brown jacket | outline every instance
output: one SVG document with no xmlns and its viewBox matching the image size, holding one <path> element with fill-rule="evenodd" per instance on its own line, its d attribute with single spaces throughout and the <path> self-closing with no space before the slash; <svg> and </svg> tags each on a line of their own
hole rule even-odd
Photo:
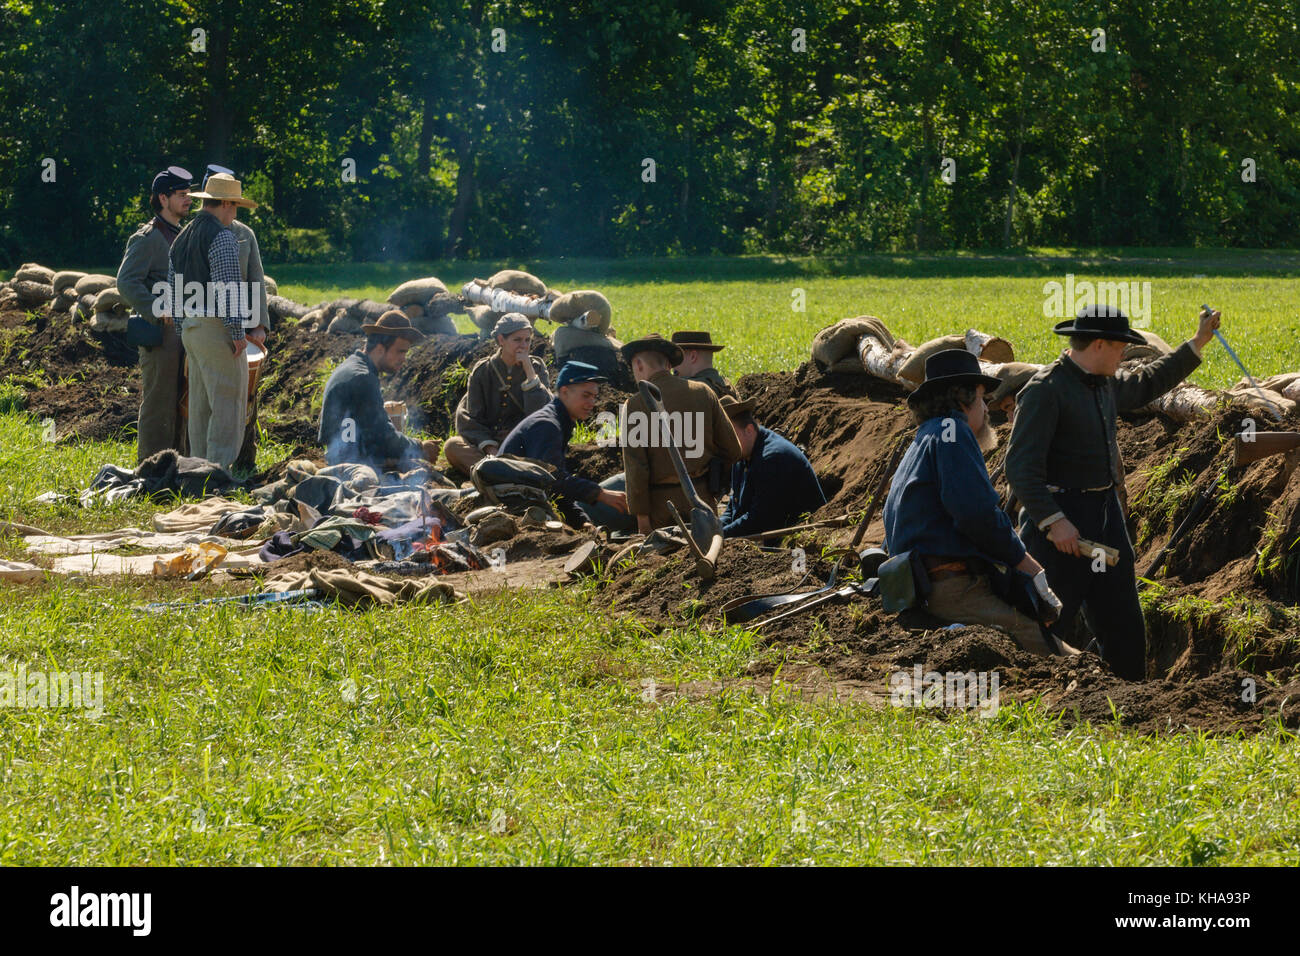
<svg viewBox="0 0 1300 956">
<path fill-rule="evenodd" d="M 672 436 L 679 441 L 686 468 L 702 498 L 707 502 L 714 502 L 707 483 L 709 461 L 715 457 L 722 458 L 725 470 L 741 457 L 741 448 L 733 427 L 712 390 L 707 385 L 678 377 L 668 370 L 661 370 L 649 380 L 661 390 L 665 412 L 681 414 L 682 430 Z M 681 488 L 667 447 L 647 433 L 648 409 L 638 392 L 626 402 L 625 434 L 621 435 L 629 513 L 633 515 L 649 515 L 653 526 L 661 527 L 674 523 L 666 501 L 674 501 L 683 517 L 689 519 L 689 498 Z M 696 453 L 681 444 L 694 445 Z M 647 448 L 647 438 L 657 446 Z"/>
<path fill-rule="evenodd" d="M 457 433 L 473 446 L 480 448 L 489 443 L 499 444 L 525 416 L 545 406 L 552 398 L 547 370 L 542 360 L 534 356 L 529 356 L 537 373 L 537 383 L 531 388 L 524 388 L 525 376 L 522 366 L 509 367 L 501 360 L 499 353 L 476 364 L 470 373 L 466 393 L 456 408 L 454 421 Z"/>
</svg>

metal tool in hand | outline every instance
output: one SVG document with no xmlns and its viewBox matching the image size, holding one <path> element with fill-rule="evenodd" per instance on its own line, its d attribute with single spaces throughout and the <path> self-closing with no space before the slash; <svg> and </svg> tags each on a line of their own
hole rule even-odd
<svg viewBox="0 0 1300 956">
<path fill-rule="evenodd" d="M 689 527 L 672 502 L 668 502 L 669 509 L 680 526 L 695 557 L 697 573 L 705 580 L 710 580 L 715 576 L 717 560 L 723 545 L 722 526 L 716 512 L 700 497 L 688 472 L 680 451 L 670 437 L 665 434 L 666 445 L 682 488 L 691 504 Z M 639 392 L 651 411 L 658 416 L 666 415 L 660 390 L 653 383 L 642 381 L 637 383 Z"/>
<path fill-rule="evenodd" d="M 1261 400 L 1267 405 L 1275 420 L 1282 421 L 1283 415 L 1275 404 L 1264 395 L 1263 391 L 1237 354 L 1229 344 L 1219 329 L 1214 329 L 1213 334 L 1218 340 L 1231 358 L 1244 375 Z M 1215 310 L 1204 303 L 1201 308 L 1205 312 L 1213 314 Z"/>
</svg>

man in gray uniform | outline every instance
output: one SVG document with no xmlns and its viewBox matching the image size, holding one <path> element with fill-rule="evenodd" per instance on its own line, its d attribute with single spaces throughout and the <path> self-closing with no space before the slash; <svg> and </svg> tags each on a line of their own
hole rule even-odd
<svg viewBox="0 0 1300 956">
<path fill-rule="evenodd" d="M 150 205 L 156 216 L 141 226 L 129 237 L 117 275 L 117 288 L 136 313 L 161 327 L 163 341 L 154 347 L 140 347 L 141 397 L 137 429 L 137 460 L 141 461 L 162 449 L 181 447 L 178 425 L 179 385 L 182 354 L 180 335 L 170 314 L 159 317 L 155 312 L 154 284 L 167 281 L 169 249 L 192 205 L 188 190 L 192 184 L 190 172 L 172 165 L 156 175 L 151 186 Z"/>
</svg>

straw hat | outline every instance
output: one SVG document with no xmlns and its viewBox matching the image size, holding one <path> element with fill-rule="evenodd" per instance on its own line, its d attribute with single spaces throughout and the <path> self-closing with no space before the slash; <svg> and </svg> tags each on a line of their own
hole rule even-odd
<svg viewBox="0 0 1300 956">
<path fill-rule="evenodd" d="M 190 193 L 191 198 L 230 201 L 243 208 L 256 209 L 259 204 L 251 200 L 242 197 L 242 184 L 232 176 L 224 173 L 218 173 L 208 177 L 204 190 Z"/>
</svg>

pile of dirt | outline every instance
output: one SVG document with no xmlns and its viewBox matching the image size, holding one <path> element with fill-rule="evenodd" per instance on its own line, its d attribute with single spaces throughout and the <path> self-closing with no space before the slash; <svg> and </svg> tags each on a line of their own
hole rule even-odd
<svg viewBox="0 0 1300 956">
<path fill-rule="evenodd" d="M 1000 702 L 1034 700 L 1068 726 L 1085 721 L 1103 725 L 1114 720 L 1140 733 L 1164 733 L 1191 729 L 1219 733 L 1259 731 L 1279 719 L 1288 727 L 1300 726 L 1300 676 L 1293 671 L 1286 682 L 1271 685 L 1257 674 L 1231 667 L 1181 679 L 1129 682 L 1116 677 L 1097 656 L 1087 653 L 1071 658 L 1046 658 L 1021 651 L 1005 633 L 979 625 L 949 629 L 923 612 L 886 615 L 873 598 L 826 604 L 759 630 L 761 644 L 781 650 L 757 659 L 749 670 L 750 677 L 771 677 L 780 672 L 815 667 L 833 681 L 859 681 L 888 699 L 900 674 L 913 675 L 918 664 L 923 674 L 998 673 Z M 724 550 L 714 582 L 703 583 L 695 576 L 693 563 L 680 556 L 652 557 L 617 570 L 602 585 L 616 612 L 629 613 L 659 629 L 695 624 L 709 628 L 721 627 L 719 608 L 733 598 L 791 590 L 800 580 L 788 554 L 732 544 Z M 825 581 L 830 563 L 820 558 L 809 562 L 810 574 L 798 590 L 814 590 Z"/>
<path fill-rule="evenodd" d="M 352 567 L 352 563 L 341 555 L 332 551 L 320 550 L 310 550 L 282 558 L 256 569 L 258 575 L 276 574 L 283 572 L 302 572 L 314 570 L 332 570 Z"/>
<path fill-rule="evenodd" d="M 44 306 L 32 313 L 14 311 L 0 314 L 0 380 L 8 379 L 26 389 L 26 409 L 39 419 L 53 418 L 56 438 L 79 437 L 99 440 L 113 437 L 136 421 L 139 403 L 139 383 L 132 352 L 104 348 L 105 340 L 91 331 L 85 321 L 74 321 L 68 313 L 51 313 Z"/>
</svg>

